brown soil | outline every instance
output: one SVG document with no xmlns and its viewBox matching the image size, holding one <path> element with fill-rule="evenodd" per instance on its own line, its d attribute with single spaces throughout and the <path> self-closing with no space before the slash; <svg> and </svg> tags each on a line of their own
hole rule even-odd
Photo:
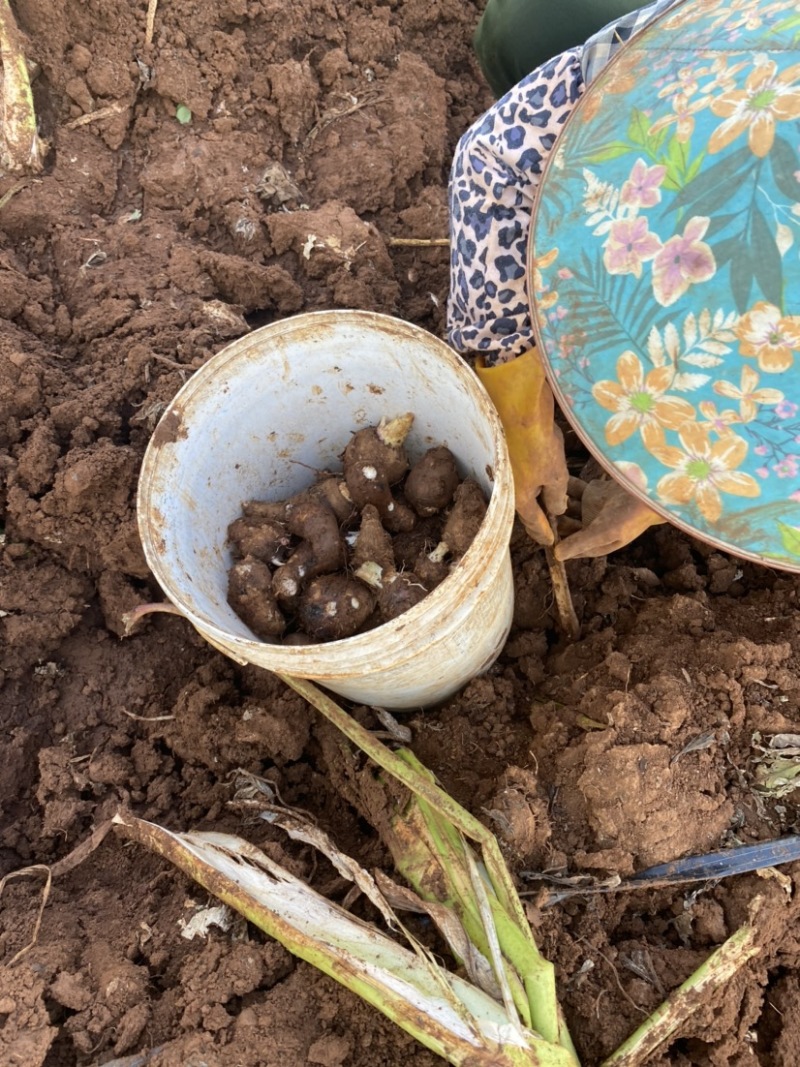
<svg viewBox="0 0 800 1067">
<path fill-rule="evenodd" d="M 51 147 L 47 170 L 0 207 L 0 738 L 0 874 L 58 862 L 120 806 L 173 827 L 240 831 L 339 900 L 346 892 L 330 870 L 270 828 L 246 826 L 229 804 L 238 766 L 273 779 L 286 802 L 304 808 L 367 866 L 385 866 L 388 857 L 349 794 L 342 752 L 325 725 L 273 676 L 225 661 L 178 618 L 159 615 L 123 640 L 122 613 L 160 596 L 146 569 L 134 521 L 135 486 L 143 450 L 165 405 L 196 367 L 245 329 L 313 308 L 356 307 L 396 314 L 441 335 L 447 280 L 446 249 L 394 247 L 389 238 L 446 235 L 446 175 L 456 137 L 490 100 L 470 54 L 469 38 L 481 6 L 476 0 L 161 0 L 148 47 L 145 0 L 17 0 L 15 8 L 38 71 L 34 96 Z M 662 527 L 608 560 L 571 566 L 584 637 L 570 646 L 558 641 L 541 554 L 516 533 L 513 548 L 518 587 L 515 628 L 497 666 L 439 709 L 406 716 L 417 752 L 450 791 L 497 831 L 514 870 L 607 876 L 726 844 L 767 838 L 797 829 L 796 795 L 763 801 L 753 793 L 753 735 L 798 730 L 800 632 L 795 579 L 733 560 Z M 142 1052 L 137 1064 L 225 1067 L 376 1067 L 440 1062 L 338 986 L 244 925 L 187 941 L 179 924 L 209 900 L 161 860 L 111 836 L 81 864 L 54 880 L 35 946 L 11 963 L 34 935 L 44 871 L 6 882 L 0 904 L 0 1058 L 4 1067 L 85 1067 Z M 796 866 L 783 868 L 791 883 L 751 875 L 714 885 L 574 900 L 546 910 L 527 897 L 537 937 L 557 968 L 565 1011 L 585 1064 L 597 1064 L 746 917 L 749 902 L 762 895 L 759 956 L 721 992 L 708 998 L 654 1065 L 793 1065 L 800 1062 Z M 179 103 L 192 109 L 191 124 L 175 121 Z M 675 756 L 701 734 L 707 745 Z"/>
</svg>

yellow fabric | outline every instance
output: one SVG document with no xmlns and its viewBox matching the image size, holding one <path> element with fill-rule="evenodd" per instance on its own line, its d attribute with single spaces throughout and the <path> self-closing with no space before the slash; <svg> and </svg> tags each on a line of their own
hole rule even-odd
<svg viewBox="0 0 800 1067">
<path fill-rule="evenodd" d="M 554 421 L 554 398 L 539 357 L 534 349 L 509 362 L 488 368 L 478 359 L 475 369 L 479 379 L 494 403 L 504 429 L 514 478 L 516 510 L 529 535 L 540 545 L 553 545 L 554 537 L 546 512 L 552 515 L 561 515 L 567 507 L 567 485 L 568 477 L 562 433 Z"/>
<path fill-rule="evenodd" d="M 560 562 L 578 558 L 592 558 L 606 555 L 623 547 L 635 539 L 649 527 L 666 522 L 665 518 L 631 495 L 618 483 L 611 479 L 598 479 L 588 484 L 581 501 L 584 528 L 561 541 L 555 546 L 554 554 Z"/>
<path fill-rule="evenodd" d="M 514 478 L 516 510 L 529 535 L 540 545 L 553 545 L 555 538 L 547 515 L 558 516 L 566 510 L 568 475 L 562 434 L 554 420 L 554 398 L 538 353 L 534 349 L 511 361 L 487 369 L 479 359 L 474 366 L 479 379 L 495 405 L 504 429 Z M 612 479 L 599 479 L 587 485 L 582 502 L 584 528 L 554 545 L 554 554 L 559 561 L 602 556 L 626 546 L 649 527 L 667 521 Z"/>
</svg>

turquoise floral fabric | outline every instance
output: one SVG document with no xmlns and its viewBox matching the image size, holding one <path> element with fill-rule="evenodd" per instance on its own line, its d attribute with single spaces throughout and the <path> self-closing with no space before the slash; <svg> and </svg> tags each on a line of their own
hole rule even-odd
<svg viewBox="0 0 800 1067">
<path fill-rule="evenodd" d="M 591 448 L 633 489 L 669 518 L 721 548 L 800 571 L 800 14 L 793 0 L 689 0 L 672 9 L 619 53 L 576 107 L 560 136 L 542 182 L 532 232 L 529 275 L 535 333 L 563 408 Z"/>
</svg>

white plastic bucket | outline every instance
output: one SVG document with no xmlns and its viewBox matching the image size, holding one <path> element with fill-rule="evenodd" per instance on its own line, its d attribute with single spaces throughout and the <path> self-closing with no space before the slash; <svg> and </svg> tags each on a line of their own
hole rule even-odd
<svg viewBox="0 0 800 1067">
<path fill-rule="evenodd" d="M 473 372 L 441 341 L 420 328 L 390 317 L 361 311 L 321 311 L 281 320 L 234 341 L 196 372 L 174 398 L 151 438 L 143 463 L 138 490 L 138 521 L 147 562 L 170 601 L 212 645 L 238 662 L 321 683 L 335 693 L 360 703 L 393 708 L 423 707 L 442 700 L 489 667 L 500 652 L 512 623 L 513 591 L 509 543 L 514 514 L 513 480 L 502 430 L 495 409 Z M 342 469 L 338 458 L 353 431 L 407 410 L 416 416 L 406 445 L 412 460 L 434 444 L 446 444 L 457 457 L 462 475 L 475 477 L 489 496 L 488 512 L 479 534 L 448 578 L 420 603 L 396 619 L 362 635 L 314 646 L 282 646 L 257 639 L 227 604 L 227 573 L 231 563 L 225 532 L 246 499 L 282 499 L 312 483 L 317 468 Z"/>
</svg>

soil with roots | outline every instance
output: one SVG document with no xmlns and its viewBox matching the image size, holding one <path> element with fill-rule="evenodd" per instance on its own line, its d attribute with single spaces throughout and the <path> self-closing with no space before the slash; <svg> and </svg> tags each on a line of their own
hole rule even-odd
<svg viewBox="0 0 800 1067">
<path fill-rule="evenodd" d="M 441 336 L 448 279 L 447 247 L 395 243 L 447 237 L 447 171 L 458 136 L 492 101 L 469 47 L 482 4 L 472 0 L 164 0 L 17 0 L 14 7 L 35 72 L 35 103 L 49 150 L 44 173 L 20 185 L 14 175 L 0 182 L 0 875 L 0 1001 L 0 1060 L 5 1067 L 86 1067 L 110 1063 L 156 1067 L 431 1067 L 440 1061 L 368 1006 L 240 919 L 196 929 L 190 920 L 215 902 L 165 861 L 111 834 L 68 869 L 56 866 L 120 808 L 175 829 L 223 830 L 246 837 L 326 895 L 375 920 L 327 862 L 231 805 L 239 769 L 273 782 L 284 804 L 304 809 L 367 869 L 392 868 L 357 783 L 365 768 L 318 715 L 273 675 L 226 660 L 176 616 L 150 616 L 124 637 L 124 613 L 162 597 L 146 566 L 137 531 L 134 494 L 144 449 L 167 404 L 193 372 L 235 337 L 293 314 L 327 308 L 361 308 L 398 316 Z M 791 782 L 768 794 L 755 788 L 771 736 L 798 732 L 800 631 L 795 577 L 733 559 L 662 526 L 612 557 L 568 567 L 583 635 L 572 643 L 559 637 L 543 555 L 516 529 L 512 542 L 516 592 L 514 629 L 495 667 L 438 708 L 401 714 L 418 756 L 499 838 L 544 953 L 556 964 L 562 1006 L 584 1065 L 597 1065 L 762 902 L 756 921 L 759 954 L 721 990 L 708 995 L 650 1065 L 794 1067 L 800 1060 L 797 865 L 712 883 L 550 901 L 541 876 L 605 879 L 686 855 L 794 833 L 799 815 Z M 365 725 L 382 728 L 371 709 L 356 708 Z"/>
</svg>

